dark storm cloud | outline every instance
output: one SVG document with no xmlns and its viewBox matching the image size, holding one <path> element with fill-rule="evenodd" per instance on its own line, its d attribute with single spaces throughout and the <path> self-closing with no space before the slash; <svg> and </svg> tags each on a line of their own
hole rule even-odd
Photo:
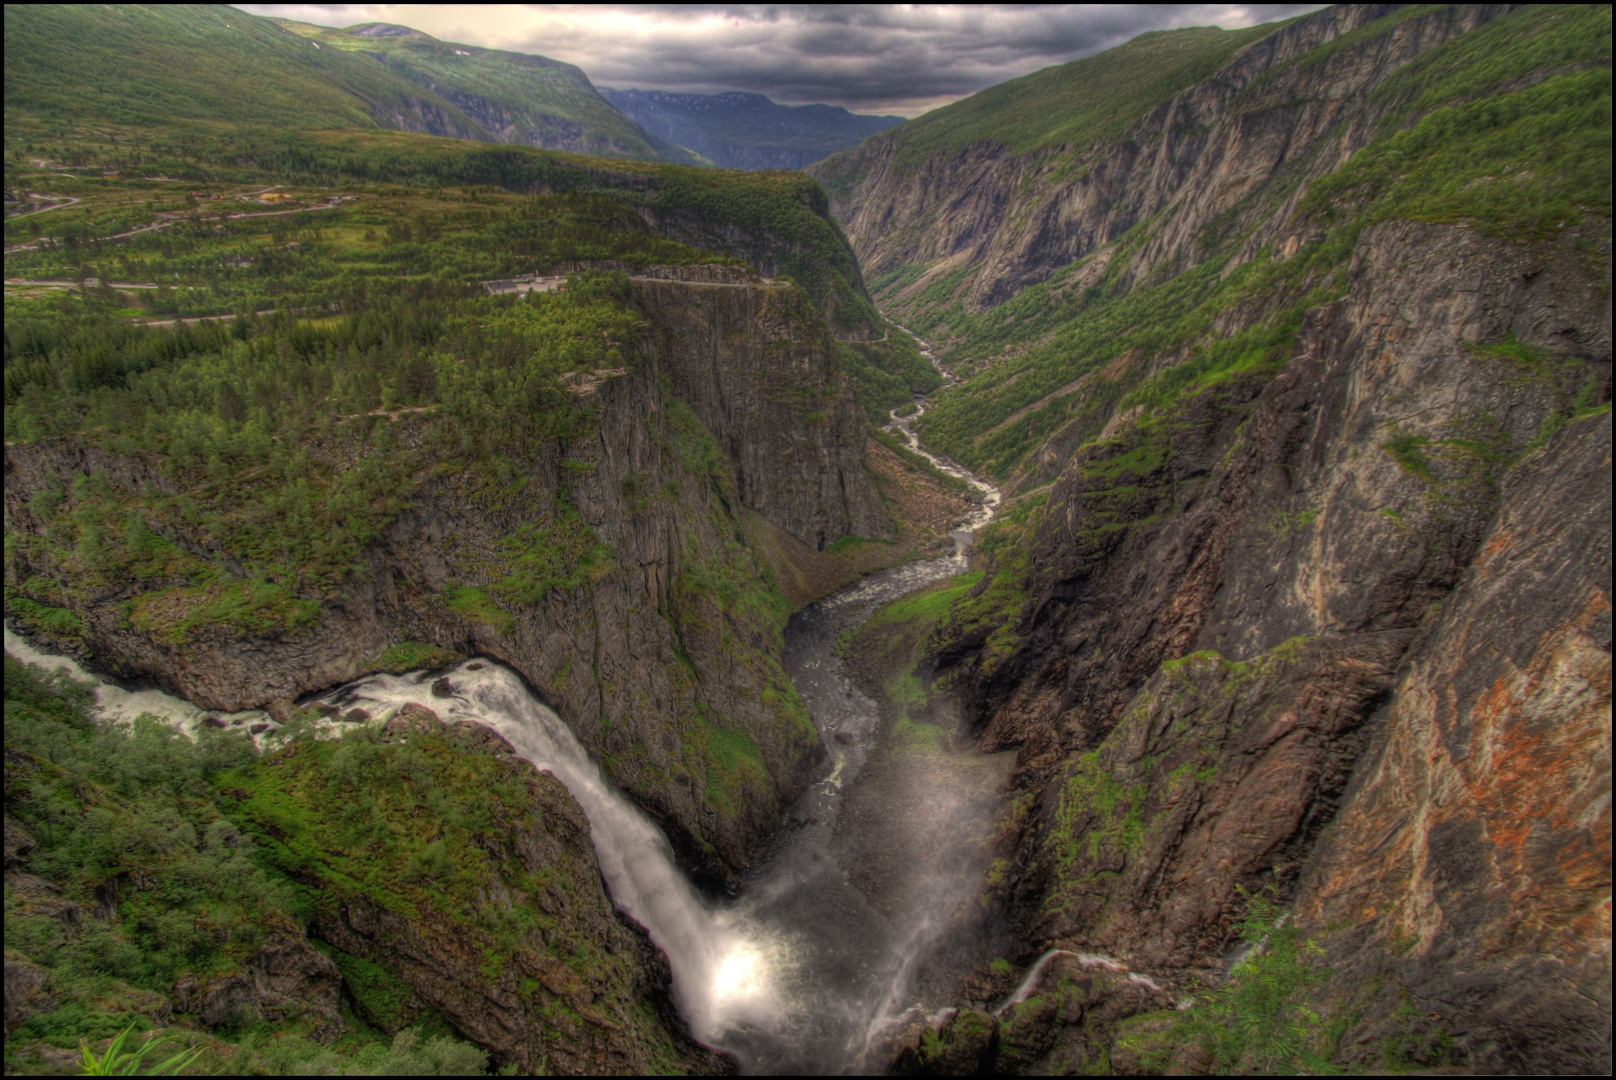
<svg viewBox="0 0 1616 1080">
<path fill-rule="evenodd" d="M 787 103 L 828 102 L 864 112 L 889 111 L 913 114 L 1034 70 L 1100 52 L 1146 31 L 1200 25 L 1234 28 L 1288 17 L 1320 5 L 672 5 L 573 6 L 565 5 L 420 7 L 404 5 L 240 5 L 250 11 L 340 26 L 369 21 L 399 22 L 446 39 L 549 56 L 580 65 L 598 85 L 695 92 L 748 89 Z"/>
</svg>

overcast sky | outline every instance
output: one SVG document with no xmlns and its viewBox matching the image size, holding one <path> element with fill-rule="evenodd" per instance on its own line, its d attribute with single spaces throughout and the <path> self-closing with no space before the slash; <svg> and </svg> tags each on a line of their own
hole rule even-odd
<svg viewBox="0 0 1616 1080">
<path fill-rule="evenodd" d="M 406 25 L 445 40 L 541 55 L 579 65 L 597 86 L 708 93 L 730 90 L 755 91 L 787 104 L 830 103 L 861 112 L 914 116 L 994 84 L 1118 45 L 1144 31 L 1206 25 L 1237 28 L 1288 17 L 1323 5 L 568 5 L 238 4 L 244 11 L 339 27 L 374 21 Z"/>
</svg>

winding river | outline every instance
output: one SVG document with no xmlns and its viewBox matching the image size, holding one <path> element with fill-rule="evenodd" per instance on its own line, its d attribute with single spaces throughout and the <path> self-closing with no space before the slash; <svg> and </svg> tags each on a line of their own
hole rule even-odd
<svg viewBox="0 0 1616 1080">
<path fill-rule="evenodd" d="M 894 1024 L 928 1014 L 917 992 L 917 972 L 963 903 L 969 903 L 981 869 L 968 844 L 936 843 L 939 836 L 916 834 L 883 858 L 906 864 L 907 886 L 898 899 L 878 905 L 859 887 L 845 838 L 844 806 L 862 798 L 876 821 L 889 816 L 886 791 L 859 783 L 871 768 L 878 727 L 878 706 L 853 685 L 834 649 L 839 635 L 889 601 L 965 570 L 973 535 L 991 520 L 999 500 L 997 489 L 924 449 L 910 427 L 926 406 L 920 399 L 914 412 L 891 423 L 915 451 L 971 486 L 978 496 L 974 508 L 955 528 L 952 554 L 875 573 L 795 614 L 786 628 L 784 663 L 834 758 L 833 770 L 788 811 L 785 825 L 757 854 L 737 899 L 715 903 L 691 887 L 660 828 L 609 782 L 559 717 L 535 698 L 511 669 L 485 659 L 469 661 L 448 672 L 453 698 L 434 697 L 430 683 L 443 672 L 372 676 L 338 689 L 321 700 L 344 707 L 362 701 L 374 716 L 413 701 L 449 718 L 473 720 L 499 731 L 521 756 L 558 777 L 586 811 L 600 865 L 614 902 L 643 925 L 670 960 L 675 1001 L 696 1039 L 735 1054 L 745 1071 L 757 1073 L 877 1072 L 885 1063 L 872 1049 Z M 70 661 L 36 651 L 7 628 L 6 648 L 21 659 L 69 669 L 74 678 L 96 682 L 103 712 L 120 720 L 149 712 L 193 731 L 208 715 L 186 702 L 154 690 L 129 691 L 98 681 Z M 931 784 L 918 815 L 946 830 L 958 828 L 957 818 L 983 817 L 945 784 Z M 257 713 L 221 717 L 213 723 L 261 725 L 268 719 Z"/>
</svg>

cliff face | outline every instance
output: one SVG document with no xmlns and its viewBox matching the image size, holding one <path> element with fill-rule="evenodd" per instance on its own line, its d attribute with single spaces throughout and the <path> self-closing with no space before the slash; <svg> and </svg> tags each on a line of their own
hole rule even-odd
<svg viewBox="0 0 1616 1080">
<path fill-rule="evenodd" d="M 1476 1060 L 1505 1071 L 1576 1071 L 1609 1059 L 1610 955 L 1598 945 L 1610 936 L 1611 430 L 1608 415 L 1570 426 L 1506 478 L 1494 527 L 1419 646 L 1407 655 L 1377 737 L 1298 891 L 1298 912 L 1313 925 L 1350 925 L 1331 953 L 1340 988 L 1363 986 L 1383 971 L 1471 1042 Z M 1385 996 L 1370 1007 L 1363 1043 L 1386 1030 L 1396 1003 Z"/>
<path fill-rule="evenodd" d="M 343 742 L 298 740 L 259 760 L 214 742 L 214 765 L 233 755 L 238 767 L 186 785 L 183 814 L 165 804 L 166 789 L 126 773 L 117 795 L 96 781 L 142 751 L 140 735 L 116 734 L 119 754 L 90 751 L 68 703 L 41 691 L 52 684 L 9 666 L 5 836 L 7 1036 L 33 1023 L 7 1050 L 13 1070 L 36 1072 L 62 1062 L 62 1019 L 80 1016 L 117 1032 L 139 1017 L 203 1046 L 203 1064 L 248 1074 L 263 1066 L 260 1050 L 238 1036 L 244 1024 L 274 1025 L 280 1057 L 317 1072 L 340 1062 L 322 1047 L 343 1041 L 345 1056 L 380 1032 L 390 1036 L 418 1024 L 447 1025 L 504 1064 L 529 1072 L 641 1074 L 729 1071 L 729 1062 L 691 1042 L 669 999 L 669 963 L 638 925 L 616 911 L 604 891 L 586 816 L 561 782 L 516 755 L 504 738 L 476 723 L 444 724 L 430 709 L 407 704 L 384 726 Z M 121 858 L 90 862 L 75 857 L 73 836 L 85 832 L 114 847 L 135 835 L 150 839 Z M 86 947 L 151 957 L 147 964 L 98 969 L 82 961 Z M 158 751 L 166 770 L 190 768 L 195 747 L 183 739 Z M 153 915 L 207 935 L 176 947 L 171 928 L 153 945 Z"/>
<path fill-rule="evenodd" d="M 839 364 L 835 340 L 796 289 L 717 283 L 704 287 L 669 281 L 642 280 L 636 283 L 636 302 L 646 311 L 657 312 L 658 352 L 664 359 L 674 395 L 690 404 L 732 462 L 740 502 L 802 542 L 821 550 L 842 535 L 891 540 L 894 527 L 864 473 L 862 440 L 867 422 L 843 379 L 836 377 Z M 702 296 L 699 305 L 683 301 L 695 290 Z"/>
<path fill-rule="evenodd" d="M 384 734 L 474 776 L 494 798 L 494 818 L 476 842 L 481 850 L 477 907 L 457 908 L 453 894 L 367 889 L 323 859 L 303 857 L 295 868 L 305 882 L 317 883 L 322 896 L 309 931 L 335 948 L 336 968 L 380 970 L 396 991 L 390 996 L 369 985 L 348 988 L 365 1021 L 391 1034 L 416 1022 L 427 1009 L 448 1021 L 464 1037 L 489 1051 L 496 1062 L 530 1071 L 559 1070 L 571 1073 L 726 1072 L 722 1058 L 691 1043 L 672 1008 L 667 960 L 639 927 L 616 911 L 602 889 L 587 819 L 560 781 L 515 755 L 500 736 L 476 724 L 442 725 L 430 711 L 407 705 Z M 288 832 L 286 822 L 271 809 L 272 791 L 282 799 L 318 784 L 330 761 L 308 745 L 271 757 L 247 774 L 243 814 L 275 834 Z M 291 831 L 274 855 L 307 852 L 310 837 L 337 818 L 335 807 L 304 804 L 304 831 Z M 371 751 L 395 759 L 406 751 L 402 746 Z"/>
<path fill-rule="evenodd" d="M 1304 64 L 1295 61 L 1378 20 L 1399 5 L 1342 5 L 1298 20 L 1247 47 L 1213 77 L 1177 93 L 1132 124 L 1121 139 L 1084 147 L 1058 146 L 1019 155 L 990 142 L 975 143 L 955 155 L 935 154 L 916 164 L 900 159 L 906 129 L 899 127 L 806 170 L 827 186 L 833 212 L 846 229 L 869 279 L 912 266 L 926 269 L 877 297 L 901 312 L 938 302 L 920 295 L 950 273 L 964 276 L 947 294 L 973 310 L 999 303 L 1103 247 L 1143 220 L 1157 219 L 1149 243 L 1130 268 L 1136 280 L 1174 259 L 1193 259 L 1209 223 L 1228 233 L 1272 215 L 1275 207 L 1241 204 L 1265 182 L 1281 174 L 1296 182 L 1334 169 L 1371 138 L 1388 103 L 1373 99 L 1374 90 L 1410 60 L 1509 11 L 1513 5 L 1458 5 L 1409 19 L 1369 41 Z M 1250 252 L 1281 238 L 1271 227 L 1252 236 Z"/>
<path fill-rule="evenodd" d="M 974 378 L 943 396 L 925 422 L 967 451 L 1021 422 L 1048 434 L 1008 469 L 1010 490 L 1033 499 L 1031 549 L 986 560 L 986 578 L 931 642 L 944 682 L 961 690 L 981 749 L 1019 748 L 995 896 L 1028 947 L 1103 951 L 1188 988 L 1219 979 L 1252 896 L 1270 888 L 1324 947 L 1332 973 L 1315 1003 L 1352 1022 L 1336 1050 L 1338 1062 L 1378 1067 L 1388 1044 L 1416 1046 L 1415 1060 L 1503 1070 L 1602 1070 L 1609 1066 L 1609 955 L 1610 224 L 1597 207 L 1539 230 L 1468 220 L 1453 189 L 1399 214 L 1320 213 L 1308 189 L 1381 141 L 1419 92 L 1392 78 L 1448 43 L 1444 72 L 1496 51 L 1453 46 L 1510 13 L 1508 7 L 1464 6 L 1425 12 L 1343 7 L 1303 18 L 1248 46 L 1210 79 L 1178 92 L 1108 143 L 1014 154 L 992 145 L 903 159 L 903 127 L 817 168 L 881 298 L 897 312 L 932 314 Z M 978 422 L 964 406 L 1040 376 L 1023 354 L 1058 362 L 1066 329 L 1027 304 L 994 307 L 1058 273 L 1068 284 L 1038 295 L 1075 313 L 1211 268 L 1224 279 L 1296 258 L 1263 288 L 1175 294 L 1209 298 L 1199 333 L 1119 349 Z M 1500 100 L 1577 67 L 1553 66 L 1469 85 Z M 1163 314 L 1141 303 L 1097 328 L 1120 335 Z M 1002 618 L 983 618 L 984 605 L 1007 595 Z"/>
<path fill-rule="evenodd" d="M 1031 940 L 1104 948 L 1155 971 L 1215 967 L 1244 908 L 1239 889 L 1279 885 L 1311 928 L 1343 927 L 1336 994 L 1352 999 L 1382 957 L 1383 999 L 1355 1006 L 1369 1017 L 1345 1052 L 1373 1061 L 1400 992 L 1485 1068 L 1591 1068 L 1604 1052 L 1595 1016 L 1608 1014 L 1608 796 L 1610 509 L 1608 411 L 1557 428 L 1573 395 L 1609 400 L 1609 313 L 1604 284 L 1568 241 L 1549 251 L 1483 239 L 1462 228 L 1397 223 L 1365 234 L 1346 299 L 1313 312 L 1285 369 L 1267 386 L 1235 380 L 1197 397 L 1154 445 L 1138 434 L 1081 450 L 1056 480 L 1030 562 L 1037 569 L 1007 657 L 981 654 L 980 633 L 943 639 L 941 654 L 960 669 L 987 747 L 1019 746 L 1020 785 L 1035 799 L 1015 851 L 1010 908 Z M 1528 368 L 1483 345 L 1513 335 L 1551 358 Z"/>
<path fill-rule="evenodd" d="M 215 624 L 189 636 L 172 631 L 178 609 L 131 622 L 124 606 L 137 584 L 102 590 L 81 611 L 81 648 L 127 677 L 148 677 L 206 708 L 231 709 L 289 699 L 376 670 L 383 650 L 406 640 L 498 657 L 515 667 L 603 761 L 615 780 L 659 818 L 692 864 L 722 878 L 744 865 L 753 842 L 774 828 L 779 808 L 803 789 L 824 755 L 817 735 L 778 664 L 778 643 L 786 609 L 749 540 L 762 522 L 812 549 L 849 533 L 889 538 L 893 529 L 863 469 L 864 431 L 829 334 L 798 291 L 787 286 L 635 281 L 631 298 L 654 327 L 631 369 L 576 379 L 574 391 L 599 403 L 594 433 L 580 444 L 551 443 L 535 460 L 518 463 L 509 488 L 495 492 L 473 476 L 429 476 L 368 552 L 368 569 L 322 600 L 312 625 L 264 635 Z M 65 440 L 7 447 L 7 530 L 26 533 L 48 527 L 29 503 L 40 490 L 98 471 L 119 491 L 172 489 L 173 481 L 152 464 Z M 553 587 L 531 602 L 501 601 L 483 591 L 503 574 L 546 558 L 544 543 L 582 526 L 612 553 L 579 587 Z M 7 568 L 8 587 L 26 590 L 72 571 L 18 554 Z M 424 418 L 405 413 L 392 423 L 399 446 L 419 439 Z M 196 553 L 209 553 L 209 538 L 179 530 L 169 539 Z M 337 443 L 310 452 L 348 452 Z"/>
</svg>

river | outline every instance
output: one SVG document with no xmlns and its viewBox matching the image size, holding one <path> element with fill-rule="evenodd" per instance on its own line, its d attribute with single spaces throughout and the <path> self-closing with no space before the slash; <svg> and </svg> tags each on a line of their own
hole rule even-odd
<svg viewBox="0 0 1616 1080">
<path fill-rule="evenodd" d="M 997 489 L 922 448 L 911 427 L 926 405 L 918 400 L 916 412 L 891 423 L 915 451 L 972 486 L 980 500 L 955 530 L 952 554 L 880 571 L 797 612 L 786 627 L 784 663 L 833 757 L 833 768 L 787 814 L 783 828 L 758 851 L 737 898 L 717 903 L 692 888 L 660 829 L 608 780 L 558 716 L 534 697 L 513 670 L 482 658 L 447 671 L 453 697 L 435 697 L 430 685 L 442 672 L 371 676 L 340 688 L 320 700 L 345 707 L 362 702 L 374 716 L 413 701 L 451 719 L 473 720 L 499 731 L 521 756 L 556 775 L 583 807 L 612 901 L 642 924 L 671 961 L 675 1002 L 697 1040 L 733 1053 L 745 1071 L 755 1073 L 877 1072 L 886 1062 L 870 1051 L 897 1022 L 923 1016 L 943 1003 L 923 1001 L 917 990 L 917 973 L 979 884 L 981 860 L 971 844 L 949 842 L 985 825 L 983 792 L 997 783 L 967 760 L 920 763 L 920 773 L 897 774 L 877 752 L 879 707 L 853 684 L 835 651 L 839 633 L 860 623 L 882 604 L 965 570 L 973 535 L 991 520 L 1000 497 Z M 150 711 L 190 731 L 205 720 L 202 710 L 157 690 L 130 691 L 101 683 L 97 697 L 106 713 L 119 719 Z M 6 629 L 6 648 L 22 659 L 70 668 L 75 678 L 99 682 L 70 661 L 39 653 Z M 877 848 L 878 884 L 854 866 L 854 854 Z M 262 713 L 222 717 L 222 723 L 263 724 Z M 854 829 L 845 819 L 849 802 L 863 805 Z M 873 771 L 882 781 L 860 784 Z"/>
</svg>

